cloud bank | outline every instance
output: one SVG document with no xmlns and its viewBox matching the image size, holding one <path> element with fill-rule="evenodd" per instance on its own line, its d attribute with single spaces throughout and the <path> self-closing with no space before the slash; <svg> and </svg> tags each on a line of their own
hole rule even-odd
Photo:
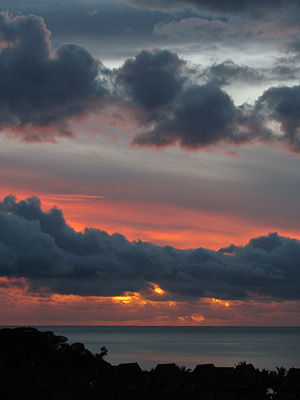
<svg viewBox="0 0 300 400">
<path fill-rule="evenodd" d="M 0 126 L 1 130 L 10 129 L 24 135 L 26 140 L 38 140 L 43 138 L 42 134 L 38 132 L 33 128 L 45 128 L 56 125 L 58 134 L 65 135 L 71 135 L 67 125 L 68 119 L 85 114 L 101 103 L 105 90 L 98 76 L 102 64 L 93 58 L 85 48 L 77 44 L 66 44 L 59 46 L 52 55 L 51 52 L 50 33 L 47 29 L 42 18 L 33 15 L 12 17 L 3 11 L 0 15 Z"/>
<path fill-rule="evenodd" d="M 265 76 L 255 69 L 237 65 L 230 61 L 213 65 L 200 73 L 175 53 L 165 49 L 142 50 L 135 57 L 127 59 L 120 68 L 110 70 L 104 67 L 100 60 L 95 59 L 83 46 L 74 43 L 62 44 L 51 53 L 50 34 L 42 18 L 33 15 L 13 17 L 6 13 L 0 13 L 0 131 L 17 135 L 28 141 L 54 140 L 55 136 L 72 136 L 72 123 L 77 119 L 93 113 L 101 113 L 105 107 L 114 106 L 122 110 L 131 110 L 139 126 L 138 130 L 132 129 L 132 145 L 160 148 L 177 145 L 184 149 L 214 148 L 228 144 L 242 145 L 260 141 L 268 144 L 281 143 L 297 153 L 300 149 L 299 128 L 300 86 L 287 87 L 271 87 L 260 96 L 254 105 L 245 104 L 237 105 L 223 87 L 234 81 L 261 82 L 266 80 Z M 297 39 L 288 46 L 290 51 L 298 52 Z"/>
<path fill-rule="evenodd" d="M 87 229 L 83 232 L 76 232 L 66 223 L 61 210 L 54 207 L 47 212 L 42 211 L 39 199 L 35 196 L 19 202 L 10 194 L 0 204 L 0 276 L 10 278 L 26 278 L 32 292 L 49 291 L 53 293 L 87 296 L 119 296 L 129 292 L 142 292 L 146 294 L 156 284 L 167 292 L 166 300 L 178 300 L 186 298 L 251 299 L 263 298 L 267 300 L 299 300 L 300 270 L 300 244 L 298 240 L 280 236 L 276 233 L 272 233 L 267 236 L 251 239 L 247 245 L 238 247 L 233 245 L 216 251 L 200 248 L 192 250 L 179 250 L 169 246 L 162 247 L 146 242 L 129 242 L 124 236 L 117 234 L 110 235 L 98 229 Z"/>
</svg>

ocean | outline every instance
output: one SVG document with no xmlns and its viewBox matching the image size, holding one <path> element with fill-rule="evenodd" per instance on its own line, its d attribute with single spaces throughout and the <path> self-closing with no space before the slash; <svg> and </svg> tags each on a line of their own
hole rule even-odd
<svg viewBox="0 0 300 400">
<path fill-rule="evenodd" d="M 99 353 L 102 346 L 106 346 L 108 350 L 107 361 L 114 365 L 121 363 L 138 362 L 142 369 L 147 370 L 153 368 L 159 363 L 168 363 L 173 362 L 180 366 L 193 369 L 198 364 L 213 363 L 217 366 L 226 366 L 231 367 L 240 362 L 252 363 L 255 367 L 260 369 L 264 368 L 273 370 L 277 367 L 292 368 L 290 367 L 300 368 L 300 327 L 143 327 L 129 326 L 125 327 L 115 326 L 42 326 L 37 328 L 42 331 L 51 330 L 54 334 L 66 336 L 69 343 L 80 342 L 93 353 Z"/>
</svg>

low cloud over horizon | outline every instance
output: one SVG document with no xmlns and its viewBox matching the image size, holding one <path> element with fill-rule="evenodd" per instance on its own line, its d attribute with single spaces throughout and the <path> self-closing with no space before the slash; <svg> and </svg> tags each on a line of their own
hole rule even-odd
<svg viewBox="0 0 300 400">
<path fill-rule="evenodd" d="M 265 76 L 262 70 L 250 68 L 227 60 L 204 69 L 199 66 L 192 65 L 172 51 L 165 49 L 142 50 L 133 57 L 127 58 L 120 68 L 108 69 L 83 46 L 76 43 L 62 44 L 52 52 L 51 48 L 50 33 L 41 17 L 33 15 L 12 16 L 4 11 L 0 15 L 0 37 L 1 41 L 0 62 L 0 107 L 0 131 L 26 141 L 54 141 L 57 136 L 73 137 L 72 125 L 92 114 L 105 115 L 106 109 L 113 106 L 118 108 L 120 115 L 130 112 L 132 117 L 131 142 L 135 147 L 163 148 L 171 145 L 193 150 L 214 149 L 220 146 L 253 144 L 257 141 L 269 145 L 281 145 L 293 152 L 300 152 L 299 85 L 287 86 L 271 86 L 258 97 L 253 104 L 236 105 L 232 97 L 224 88 L 231 82 L 274 82 L 274 72 L 272 79 Z M 296 56 L 300 53 L 295 39 L 285 46 Z"/>
<path fill-rule="evenodd" d="M 1 248 L 0 275 L 7 278 L 25 278 L 32 293 L 40 293 L 46 290 L 52 293 L 85 296 L 122 296 L 129 292 L 143 293 L 144 297 L 153 292 L 153 285 L 160 287 L 165 293 L 165 297 L 160 297 L 160 301 L 179 301 L 187 299 L 214 298 L 225 300 L 255 300 L 274 301 L 299 300 L 300 269 L 300 241 L 273 233 L 252 239 L 245 246 L 231 246 L 214 251 L 202 248 L 187 250 L 181 250 L 168 246 L 158 246 L 151 243 L 138 241 L 130 242 L 123 236 L 119 234 L 110 235 L 98 229 L 87 228 L 82 232 L 77 232 L 66 223 L 62 211 L 54 207 L 46 212 L 42 211 L 40 200 L 36 197 L 18 201 L 10 194 L 0 204 L 0 244 Z"/>
</svg>

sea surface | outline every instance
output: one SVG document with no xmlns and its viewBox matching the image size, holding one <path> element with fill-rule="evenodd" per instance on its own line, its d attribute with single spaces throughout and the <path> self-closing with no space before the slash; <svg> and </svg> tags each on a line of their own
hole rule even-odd
<svg viewBox="0 0 300 400">
<path fill-rule="evenodd" d="M 292 367 L 300 368 L 300 327 L 138 327 L 132 326 L 128 327 L 104 326 L 97 327 L 85 326 L 43 326 L 37 328 L 42 331 L 51 330 L 54 334 L 66 336 L 69 343 L 80 342 L 93 353 L 99 353 L 102 346 L 106 346 L 108 350 L 107 361 L 114 365 L 121 363 L 138 362 L 141 368 L 147 370 L 153 368 L 159 363 L 168 363 L 173 362 L 180 366 L 193 369 L 197 364 L 208 363 L 213 363 L 217 366 L 225 366 L 232 367 L 240 362 L 245 361 L 260 369 L 264 368 L 273 370 L 277 367 L 284 367 L 288 369 Z"/>
</svg>

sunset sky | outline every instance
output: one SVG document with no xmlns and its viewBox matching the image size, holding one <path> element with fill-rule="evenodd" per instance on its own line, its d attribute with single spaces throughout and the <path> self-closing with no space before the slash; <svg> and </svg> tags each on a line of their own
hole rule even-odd
<svg viewBox="0 0 300 400">
<path fill-rule="evenodd" d="M 300 2 L 291 0 L 1 0 L 0 20 L 0 325 L 300 325 L 300 23 Z"/>
</svg>

